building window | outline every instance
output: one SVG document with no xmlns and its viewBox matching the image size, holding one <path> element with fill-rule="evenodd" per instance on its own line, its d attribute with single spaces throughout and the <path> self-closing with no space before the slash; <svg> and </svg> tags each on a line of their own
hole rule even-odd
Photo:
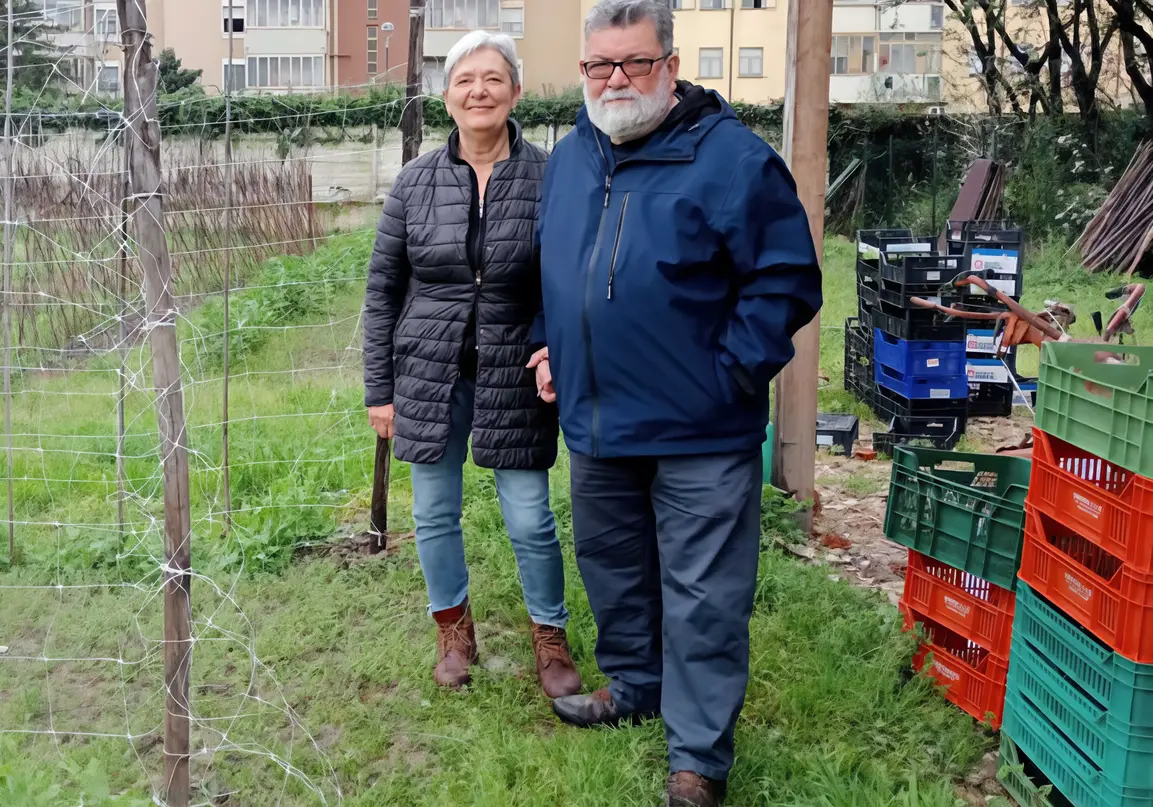
<svg viewBox="0 0 1153 807">
<path fill-rule="evenodd" d="M 100 66 L 97 78 L 97 93 L 107 95 L 118 95 L 121 89 L 120 80 L 120 66 L 116 63 L 104 63 Z"/>
<path fill-rule="evenodd" d="M 524 31 L 524 7 L 502 7 L 500 11 L 501 32 L 514 37 L 523 37 Z"/>
<path fill-rule="evenodd" d="M 240 60 L 228 62 L 226 59 L 223 63 L 223 82 L 225 92 L 230 92 L 234 93 L 241 92 L 247 88 L 247 71 L 245 62 Z"/>
<path fill-rule="evenodd" d="M 442 92 L 446 89 L 446 77 L 444 71 L 444 66 L 441 60 L 431 57 L 426 57 L 424 61 L 422 74 L 426 93 L 431 94 L 438 94 Z"/>
<path fill-rule="evenodd" d="M 670 0 L 669 7 L 673 10 L 681 10 L 685 9 L 687 4 L 688 0 Z"/>
<path fill-rule="evenodd" d="M 226 37 L 230 31 L 236 35 L 243 35 L 245 28 L 245 10 L 243 6 L 237 5 L 225 5 L 222 9 L 222 18 L 223 16 L 222 29 L 223 33 Z"/>
<path fill-rule="evenodd" d="M 942 97 L 942 81 L 940 76 L 928 76 L 926 79 L 926 95 L 929 101 L 940 101 Z"/>
<path fill-rule="evenodd" d="M 884 72 L 902 74 L 916 74 L 917 46 L 910 44 L 881 45 L 881 59 Z"/>
<path fill-rule="evenodd" d="M 43 15 L 49 26 L 59 31 L 78 32 L 85 30 L 83 0 L 43 0 L 42 5 Z"/>
<path fill-rule="evenodd" d="M 742 9 L 764 9 L 769 7 L 769 0 L 742 0 Z"/>
<path fill-rule="evenodd" d="M 944 6 L 940 5 L 932 5 L 930 13 L 930 27 L 935 30 L 940 30 L 944 28 Z"/>
<path fill-rule="evenodd" d="M 976 52 L 969 52 L 969 72 L 970 76 L 980 76 L 984 74 L 985 70 L 984 63 L 981 57 Z"/>
<path fill-rule="evenodd" d="M 726 0 L 700 0 L 699 8 L 707 10 L 718 10 L 726 8 Z"/>
<path fill-rule="evenodd" d="M 841 75 L 848 74 L 849 68 L 850 37 L 844 36 L 834 36 L 832 41 L 831 56 L 831 74 L 836 75 Z"/>
<path fill-rule="evenodd" d="M 699 51 L 699 78 L 723 78 L 723 69 L 724 53 L 723 48 L 701 48 Z"/>
<path fill-rule="evenodd" d="M 367 72 L 370 79 L 378 73 L 378 32 L 376 26 L 370 26 L 367 30 Z"/>
<path fill-rule="evenodd" d="M 326 0 L 247 0 L 247 24 L 257 27 L 325 27 L 324 6 Z"/>
<path fill-rule="evenodd" d="M 257 88 L 279 89 L 324 87 L 324 76 L 323 55 L 310 56 L 261 56 L 248 58 L 246 79 L 249 86 Z"/>
<path fill-rule="evenodd" d="M 500 25 L 500 17 L 499 0 L 428 0 L 425 7 L 425 22 L 427 28 L 440 29 L 460 29 L 471 30 L 479 28 L 497 29 Z"/>
<path fill-rule="evenodd" d="M 367 14 L 369 20 L 376 20 L 378 17 L 378 0 L 367 0 Z"/>
<path fill-rule="evenodd" d="M 78 89 L 82 89 L 85 85 L 84 78 L 84 64 L 81 57 L 71 56 L 59 59 L 55 65 L 56 71 L 66 84 L 70 85 Z"/>
<path fill-rule="evenodd" d="M 517 63 L 517 67 L 519 79 L 522 87 L 525 85 L 524 70 L 523 59 L 518 59 Z"/>
<path fill-rule="evenodd" d="M 99 39 L 107 41 L 115 40 L 119 40 L 120 35 L 118 15 L 116 9 L 108 8 L 95 9 L 94 30 L 96 35 Z"/>
<path fill-rule="evenodd" d="M 763 76 L 763 48 L 740 48 L 739 53 L 739 75 L 742 77 L 758 77 Z"/>
</svg>

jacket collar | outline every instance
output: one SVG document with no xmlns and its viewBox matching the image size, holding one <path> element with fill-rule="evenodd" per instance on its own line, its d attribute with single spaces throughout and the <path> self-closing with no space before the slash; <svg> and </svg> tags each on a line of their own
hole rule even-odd
<svg viewBox="0 0 1153 807">
<path fill-rule="evenodd" d="M 695 157 L 697 147 L 706 134 L 720 122 L 727 119 L 736 119 L 735 111 L 717 92 L 709 91 L 720 104 L 720 112 L 695 120 L 686 120 L 669 130 L 655 132 L 640 149 L 628 158 L 629 162 L 651 161 L 656 162 L 692 161 Z M 586 106 L 582 106 L 577 115 L 575 130 L 582 141 L 595 153 L 601 155 L 611 167 L 615 164 L 611 139 L 593 125 L 588 115 Z"/>
<path fill-rule="evenodd" d="M 510 152 L 509 159 L 516 159 L 519 155 L 523 142 L 522 129 L 518 122 L 511 118 L 507 122 L 509 133 Z M 459 129 L 454 128 L 448 137 L 447 151 L 450 161 L 456 164 L 462 165 L 466 162 L 459 156 L 459 144 L 460 136 Z"/>
</svg>

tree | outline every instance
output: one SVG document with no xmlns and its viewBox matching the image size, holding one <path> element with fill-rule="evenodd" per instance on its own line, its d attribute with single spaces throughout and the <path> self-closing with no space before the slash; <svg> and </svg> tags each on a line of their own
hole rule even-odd
<svg viewBox="0 0 1153 807">
<path fill-rule="evenodd" d="M 1140 98 L 1148 118 L 1153 122 L 1153 65 L 1149 56 L 1153 53 L 1153 5 L 1147 0 L 1106 0 L 1116 15 L 1121 38 L 1126 72 L 1136 94 Z"/>
<path fill-rule="evenodd" d="M 1103 21 L 1097 7 L 1099 3 L 1094 0 L 1044 0 L 1051 36 L 1057 38 L 1063 58 L 1058 57 L 1058 63 L 1049 65 L 1051 78 L 1055 69 L 1059 70 L 1064 67 L 1063 62 L 1068 64 L 1069 84 L 1075 98 L 1081 118 L 1091 124 L 1096 122 L 1100 115 L 1099 86 L 1112 40 L 1119 30 L 1119 19 L 1114 15 Z M 1060 5 L 1067 6 L 1068 19 L 1062 20 Z M 1063 87 L 1058 81 L 1056 86 Z"/>
<path fill-rule="evenodd" d="M 48 39 L 54 28 L 60 28 L 60 23 L 41 14 L 39 6 L 30 0 L 0 0 L 0 72 L 8 69 L 10 51 L 7 38 L 7 19 L 10 3 L 13 19 L 13 65 L 15 69 L 13 77 L 15 87 L 40 90 L 50 83 L 57 74 L 55 65 L 60 55 Z"/>
<path fill-rule="evenodd" d="M 173 49 L 162 50 L 158 61 L 159 89 L 160 94 L 172 94 L 193 86 L 201 77 L 203 70 L 184 69 L 181 61 L 176 55 Z"/>
</svg>

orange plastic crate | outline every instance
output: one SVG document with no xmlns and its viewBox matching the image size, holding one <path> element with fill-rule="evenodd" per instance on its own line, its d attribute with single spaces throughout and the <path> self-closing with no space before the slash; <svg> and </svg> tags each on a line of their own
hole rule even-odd
<svg viewBox="0 0 1153 807">
<path fill-rule="evenodd" d="M 1153 480 L 1135 474 L 1035 428 L 1031 478 L 1028 499 L 1042 513 L 1075 530 L 1077 534 L 1109 552 L 1138 572 L 1153 573 Z"/>
<path fill-rule="evenodd" d="M 1139 573 L 1118 558 L 1027 503 L 1025 537 L 1020 578 L 1125 658 L 1141 664 L 1153 664 L 1153 574 Z"/>
<path fill-rule="evenodd" d="M 903 599 L 913 609 L 1002 658 L 1008 658 L 1011 644 L 1015 599 L 1014 593 L 910 549 Z"/>
<path fill-rule="evenodd" d="M 914 609 L 902 601 L 901 607 L 905 618 L 905 630 L 912 630 L 917 623 L 921 625 L 926 637 L 912 660 L 914 668 L 934 678 L 941 686 L 945 698 L 976 719 L 989 723 L 995 730 L 1000 728 L 1004 707 L 1009 661 L 992 653 Z"/>
</svg>

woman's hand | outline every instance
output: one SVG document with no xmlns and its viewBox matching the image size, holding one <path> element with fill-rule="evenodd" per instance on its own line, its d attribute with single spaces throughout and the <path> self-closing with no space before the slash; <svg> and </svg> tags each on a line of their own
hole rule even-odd
<svg viewBox="0 0 1153 807">
<path fill-rule="evenodd" d="M 383 439 L 391 439 L 395 434 L 394 422 L 395 418 L 395 409 L 393 404 L 368 408 L 368 413 L 370 425 L 379 436 Z"/>
<path fill-rule="evenodd" d="M 536 371 L 536 383 L 538 390 L 538 395 L 545 403 L 555 403 L 557 398 L 553 383 L 549 359 L 549 352 L 547 346 L 533 354 L 527 367 Z"/>
</svg>

